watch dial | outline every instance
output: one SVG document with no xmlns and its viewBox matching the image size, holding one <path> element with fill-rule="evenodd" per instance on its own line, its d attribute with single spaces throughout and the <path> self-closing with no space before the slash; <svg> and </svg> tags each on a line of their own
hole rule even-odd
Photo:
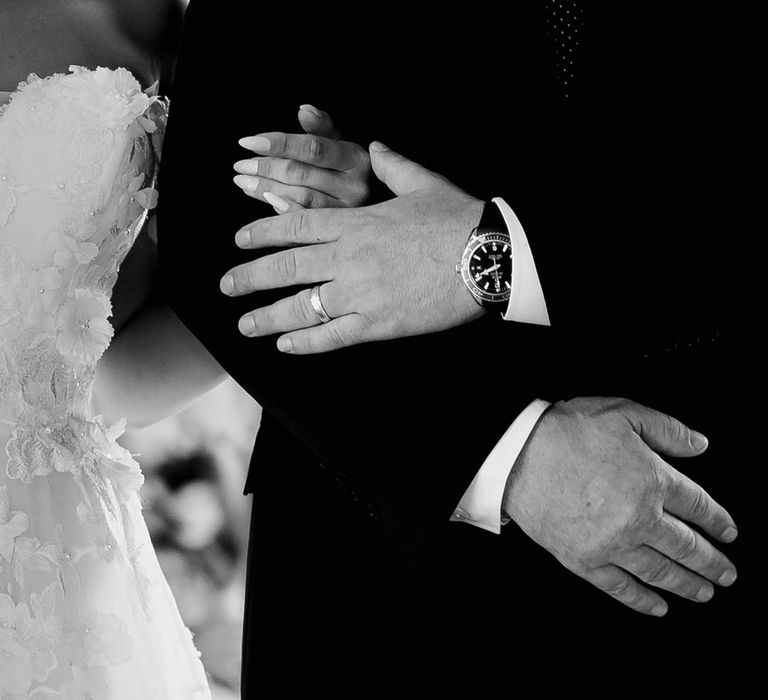
<svg viewBox="0 0 768 700">
<path fill-rule="evenodd" d="M 505 236 L 498 234 L 489 234 L 471 251 L 468 268 L 469 276 L 472 283 L 483 297 L 491 301 L 507 299 L 511 292 L 512 266 L 512 258 L 509 241 Z"/>
</svg>

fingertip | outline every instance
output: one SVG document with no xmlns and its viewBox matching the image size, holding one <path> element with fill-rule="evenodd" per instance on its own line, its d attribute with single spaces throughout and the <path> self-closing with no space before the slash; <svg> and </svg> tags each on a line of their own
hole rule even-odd
<svg viewBox="0 0 768 700">
<path fill-rule="evenodd" d="M 722 533 L 721 540 L 726 543 L 730 543 L 737 539 L 738 535 L 738 529 L 734 526 L 730 526 Z"/>
<path fill-rule="evenodd" d="M 662 617 L 666 615 L 668 611 L 668 606 L 664 603 L 659 603 L 655 606 L 654 606 L 650 612 L 650 614 L 656 617 Z"/>
<path fill-rule="evenodd" d="M 734 569 L 727 569 L 721 576 L 718 580 L 717 583 L 722 586 L 727 587 L 733 585 L 737 578 L 737 571 Z"/>
<path fill-rule="evenodd" d="M 323 112 L 310 104 L 302 104 L 299 108 L 299 112 L 307 112 L 314 116 L 314 117 L 319 119 L 323 117 Z"/>
<path fill-rule="evenodd" d="M 255 323 L 253 317 L 249 314 L 248 314 L 240 318 L 238 322 L 238 329 L 241 334 L 245 336 L 250 336 L 254 332 L 255 328 Z"/>
<path fill-rule="evenodd" d="M 249 193 L 253 193 L 258 189 L 259 179 L 249 175 L 239 174 L 233 177 L 233 182 L 240 188 Z"/>
<path fill-rule="evenodd" d="M 702 434 L 696 431 L 691 430 L 690 433 L 690 443 L 693 448 L 698 451 L 702 452 L 706 450 L 708 446 L 708 439 Z"/>
<path fill-rule="evenodd" d="M 369 146 L 369 150 L 373 152 L 384 152 L 390 150 L 385 144 L 379 141 L 373 141 Z"/>
<path fill-rule="evenodd" d="M 238 140 L 238 144 L 242 147 L 255 152 L 260 152 L 264 153 L 269 151 L 271 144 L 269 139 L 263 136 L 248 136 L 250 137 L 245 137 Z"/>
<path fill-rule="evenodd" d="M 294 351 L 294 347 L 293 340 L 288 336 L 281 336 L 277 342 L 277 347 L 279 351 L 288 354 L 292 353 Z"/>
</svg>

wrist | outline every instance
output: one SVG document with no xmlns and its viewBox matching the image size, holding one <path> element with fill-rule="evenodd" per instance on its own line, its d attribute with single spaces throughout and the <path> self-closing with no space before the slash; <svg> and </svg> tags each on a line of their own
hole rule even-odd
<svg viewBox="0 0 768 700">
<path fill-rule="evenodd" d="M 558 421 L 558 404 L 551 404 L 543 411 L 517 457 L 508 476 L 503 494 L 501 510 L 503 523 L 512 520 L 519 524 L 521 516 L 525 508 L 525 494 L 526 488 L 523 484 L 536 467 L 537 459 L 531 458 L 541 445 L 552 444 L 552 432 L 555 428 Z"/>
<path fill-rule="evenodd" d="M 483 200 L 467 195 L 466 201 L 456 214 L 451 238 L 449 264 L 453 273 L 457 262 L 461 260 L 471 233 L 479 225 L 485 205 Z M 462 305 L 462 315 L 474 319 L 485 314 L 485 310 L 479 305 L 463 281 L 461 275 L 454 273 L 450 279 L 455 288 L 454 298 Z"/>
<path fill-rule="evenodd" d="M 484 203 L 479 221 L 469 232 L 460 261 L 455 267 L 455 272 L 459 274 L 467 291 L 474 302 L 485 310 L 504 315 L 508 309 L 512 290 L 513 259 L 511 240 L 505 219 L 496 203 L 490 201 Z"/>
</svg>

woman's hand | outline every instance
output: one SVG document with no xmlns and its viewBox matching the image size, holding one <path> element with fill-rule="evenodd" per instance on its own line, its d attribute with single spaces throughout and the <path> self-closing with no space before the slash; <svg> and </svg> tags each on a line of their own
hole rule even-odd
<svg viewBox="0 0 768 700">
<path fill-rule="evenodd" d="M 235 162 L 234 168 L 239 173 L 233 180 L 247 195 L 271 204 L 278 214 L 308 208 L 356 207 L 365 203 L 369 194 L 368 183 L 371 173 L 370 159 L 367 150 L 354 143 L 342 141 L 329 115 L 309 105 L 302 105 L 297 116 L 305 134 L 288 134 L 280 132 L 271 132 L 243 138 L 238 143 L 259 156 Z"/>
</svg>

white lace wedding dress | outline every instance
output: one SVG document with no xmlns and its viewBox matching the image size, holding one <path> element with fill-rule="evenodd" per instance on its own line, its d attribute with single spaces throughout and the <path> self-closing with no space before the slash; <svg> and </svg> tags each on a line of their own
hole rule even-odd
<svg viewBox="0 0 768 700">
<path fill-rule="evenodd" d="M 12 94 L 0 95 L 0 221 L 0 700 L 193 700 L 210 698 L 205 673 L 157 561 L 142 515 L 138 491 L 144 478 L 132 455 L 116 442 L 124 425 L 107 425 L 92 411 L 91 396 L 96 364 L 112 338 L 110 295 L 120 265 L 155 202 L 154 175 L 166 104 L 144 92 L 128 70 L 71 68 L 69 73 L 41 79 L 33 75 Z"/>
</svg>

